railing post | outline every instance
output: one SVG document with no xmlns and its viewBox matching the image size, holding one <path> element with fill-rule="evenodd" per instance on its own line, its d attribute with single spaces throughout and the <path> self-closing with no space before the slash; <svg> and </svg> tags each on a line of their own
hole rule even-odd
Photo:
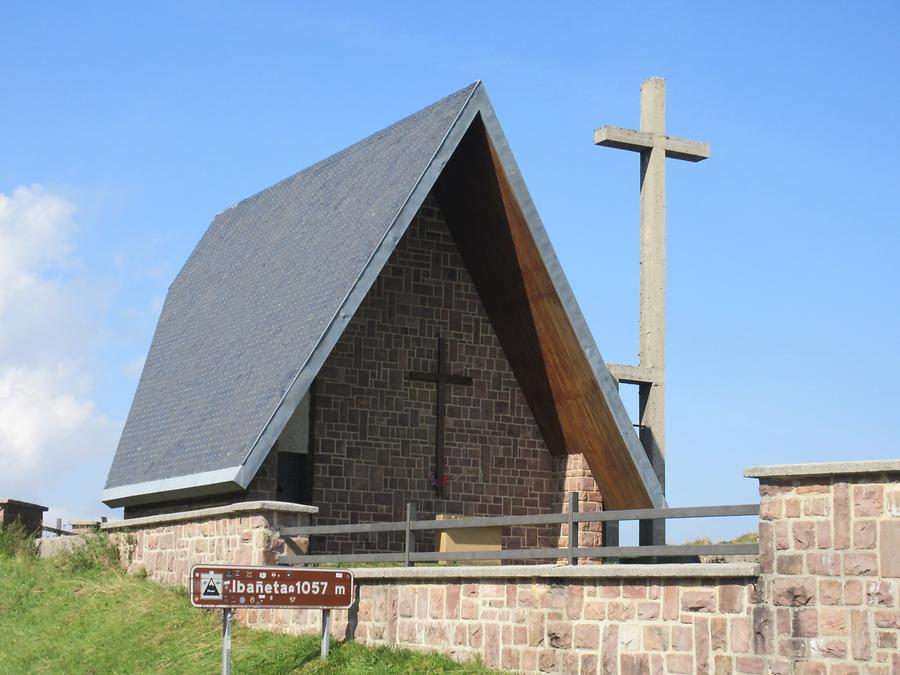
<svg viewBox="0 0 900 675">
<path fill-rule="evenodd" d="M 574 516 L 578 511 L 578 493 L 573 491 L 569 493 L 568 526 L 568 545 L 569 549 L 568 562 L 571 565 L 578 565 L 578 560 L 576 550 L 578 547 L 578 523 L 574 520 Z"/>
<path fill-rule="evenodd" d="M 619 521 L 610 520 L 603 523 L 603 532 L 602 547 L 618 547 L 620 542 L 619 535 Z M 614 564 L 619 562 L 619 558 L 606 558 L 607 563 Z"/>
<path fill-rule="evenodd" d="M 415 533 L 410 526 L 411 521 L 416 520 L 416 506 L 412 503 L 407 503 L 406 508 L 406 521 L 405 536 L 404 559 L 405 566 L 410 567 L 415 564 L 410 559 L 410 554 L 415 552 Z"/>
</svg>

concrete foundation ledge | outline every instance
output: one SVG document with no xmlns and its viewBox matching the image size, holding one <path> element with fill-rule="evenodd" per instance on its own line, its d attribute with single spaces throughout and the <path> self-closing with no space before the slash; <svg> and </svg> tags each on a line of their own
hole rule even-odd
<svg viewBox="0 0 900 675">
<path fill-rule="evenodd" d="M 240 502 L 229 505 L 165 514 L 135 518 L 126 520 L 103 523 L 100 528 L 105 531 L 111 531 L 156 526 L 174 522 L 193 521 L 211 518 L 239 517 L 264 512 L 292 514 L 300 513 L 307 514 L 318 514 L 318 507 L 293 503 L 274 501 L 251 501 L 249 502 Z"/>
<path fill-rule="evenodd" d="M 887 474 L 900 473 L 900 459 L 887 459 L 885 460 L 876 460 L 773 465 L 751 467 L 744 469 L 744 476 L 750 478 L 794 478 L 861 475 L 872 474 Z"/>
<path fill-rule="evenodd" d="M 351 569 L 356 579 L 372 581 L 382 580 L 479 579 L 578 579 L 612 578 L 617 579 L 677 579 L 720 578 L 733 579 L 757 577 L 761 572 L 757 563 L 684 563 L 680 564 L 620 564 L 598 565 L 516 565 L 494 566 L 446 566 L 359 568 Z"/>
</svg>

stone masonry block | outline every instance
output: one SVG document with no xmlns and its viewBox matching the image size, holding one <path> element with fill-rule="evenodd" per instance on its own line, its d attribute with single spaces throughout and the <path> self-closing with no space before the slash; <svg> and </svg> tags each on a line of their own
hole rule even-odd
<svg viewBox="0 0 900 675">
<path fill-rule="evenodd" d="M 819 603 L 826 605 L 836 605 L 841 603 L 842 599 L 842 582 L 838 580 L 819 580 Z"/>
<path fill-rule="evenodd" d="M 887 492 L 886 497 L 886 515 L 893 517 L 900 517 L 900 490 L 896 489 Z"/>
<path fill-rule="evenodd" d="M 788 575 L 798 575 L 803 573 L 803 558 L 802 554 L 780 554 L 776 558 L 775 570 L 777 574 Z M 811 573 L 816 574 L 811 569 Z"/>
<path fill-rule="evenodd" d="M 818 638 L 810 642 L 810 654 L 813 658 L 830 659 L 842 659 L 846 658 L 848 650 L 847 642 L 843 640 Z"/>
<path fill-rule="evenodd" d="M 834 486 L 833 493 L 833 535 L 834 545 L 837 550 L 846 549 L 850 547 L 850 537 L 852 530 L 850 516 L 850 505 L 849 486 L 845 483 L 839 483 Z"/>
<path fill-rule="evenodd" d="M 853 489 L 853 512 L 856 517 L 866 517 L 877 516 L 881 514 L 883 502 L 883 487 L 880 485 L 855 485 Z"/>
<path fill-rule="evenodd" d="M 851 634 L 851 649 L 854 660 L 866 660 L 872 658 L 872 642 L 871 627 L 869 617 L 869 613 L 865 610 L 850 610 Z"/>
<path fill-rule="evenodd" d="M 857 549 L 870 549 L 875 548 L 877 539 L 877 522 L 873 519 L 869 519 L 863 520 L 857 519 L 854 524 L 853 531 L 853 547 Z"/>
<path fill-rule="evenodd" d="M 685 674 L 694 672 L 693 656 L 689 654 L 677 654 L 671 653 L 666 655 L 666 666 L 669 673 Z"/>
<path fill-rule="evenodd" d="M 863 601 L 863 594 L 864 590 L 862 581 L 856 580 L 849 580 L 844 582 L 843 587 L 843 600 L 845 605 L 860 605 Z"/>
<path fill-rule="evenodd" d="M 829 510 L 828 503 L 824 497 L 818 496 L 816 497 L 809 497 L 803 500 L 803 511 L 805 516 L 827 516 Z"/>
<path fill-rule="evenodd" d="M 806 558 L 807 570 L 809 574 L 820 576 L 841 576 L 841 554 L 830 551 L 824 552 L 807 553 Z"/>
<path fill-rule="evenodd" d="M 739 654 L 750 652 L 751 640 L 751 624 L 749 618 L 743 617 L 737 617 L 730 620 L 730 638 L 731 652 Z"/>
<path fill-rule="evenodd" d="M 719 589 L 719 611 L 726 613 L 737 613 L 743 611 L 743 598 L 745 591 L 743 587 L 735 584 L 722 584 Z"/>
<path fill-rule="evenodd" d="M 866 583 L 866 604 L 871 607 L 877 606 L 882 607 L 892 607 L 895 603 L 894 591 L 891 582 L 885 581 L 872 581 Z"/>
<path fill-rule="evenodd" d="M 728 644 L 728 623 L 726 617 L 713 617 L 710 621 L 710 647 L 713 652 L 726 652 Z"/>
<path fill-rule="evenodd" d="M 683 592 L 681 598 L 681 610 L 689 612 L 703 612 L 707 613 L 716 611 L 716 597 L 714 592 L 706 590 L 700 591 L 692 591 Z"/>
<path fill-rule="evenodd" d="M 593 624 L 580 624 L 575 626 L 574 633 L 574 647 L 577 649 L 598 649 L 600 641 L 600 625 L 591 623 Z"/>
<path fill-rule="evenodd" d="M 849 615 L 848 610 L 842 607 L 822 607 L 819 612 L 819 633 L 824 636 L 846 636 L 848 632 L 849 620 Z"/>
<path fill-rule="evenodd" d="M 799 578 L 781 579 L 777 578 L 772 581 L 772 600 L 775 605 L 788 606 L 803 606 L 816 604 L 816 580 L 809 577 L 797 577 Z"/>
<path fill-rule="evenodd" d="M 874 553 L 856 553 L 846 552 L 843 557 L 843 571 L 845 576 L 872 576 L 878 574 L 878 556 Z"/>
<path fill-rule="evenodd" d="M 648 651 L 666 651 L 668 648 L 668 627 L 661 625 L 647 625 L 643 627 L 643 648 Z"/>
<path fill-rule="evenodd" d="M 682 625 L 676 625 L 672 627 L 672 649 L 675 651 L 693 651 L 693 631 L 690 626 Z"/>
<path fill-rule="evenodd" d="M 883 521 L 880 525 L 880 550 L 879 550 L 881 569 L 881 577 L 900 578 L 900 520 L 891 520 L 889 521 Z"/>
<path fill-rule="evenodd" d="M 805 550 L 815 547 L 815 523 L 808 521 L 796 521 L 791 524 L 792 542 L 793 549 Z"/>
</svg>

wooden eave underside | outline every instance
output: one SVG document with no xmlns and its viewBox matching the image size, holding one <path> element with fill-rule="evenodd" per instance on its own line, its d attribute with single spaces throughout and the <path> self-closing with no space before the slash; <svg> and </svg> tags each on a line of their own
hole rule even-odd
<svg viewBox="0 0 900 675">
<path fill-rule="evenodd" d="M 480 116 L 475 117 L 434 186 L 433 191 L 550 452 L 557 455 L 583 453 L 601 492 L 607 509 L 653 507 L 652 501 L 594 375 L 593 369 L 577 336 Z"/>
</svg>

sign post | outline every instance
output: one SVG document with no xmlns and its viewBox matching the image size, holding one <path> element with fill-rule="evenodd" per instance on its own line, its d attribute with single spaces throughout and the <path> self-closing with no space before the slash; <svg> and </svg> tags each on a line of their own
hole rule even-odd
<svg viewBox="0 0 900 675">
<path fill-rule="evenodd" d="M 225 565 L 195 565 L 191 570 L 189 588 L 191 603 L 194 607 L 223 609 L 223 633 L 222 674 L 230 674 L 231 628 L 233 609 L 273 608 L 322 609 L 321 656 L 327 658 L 330 649 L 331 609 L 349 609 L 354 599 L 354 580 L 351 572 L 345 570 Z"/>
<path fill-rule="evenodd" d="M 223 611 L 223 638 L 222 661 L 222 675 L 230 675 L 231 631 L 232 608 L 225 608 Z"/>
<path fill-rule="evenodd" d="M 328 609 L 322 609 L 322 630 L 320 652 L 321 658 L 327 658 L 329 654 L 330 648 L 331 616 L 331 611 Z"/>
</svg>

